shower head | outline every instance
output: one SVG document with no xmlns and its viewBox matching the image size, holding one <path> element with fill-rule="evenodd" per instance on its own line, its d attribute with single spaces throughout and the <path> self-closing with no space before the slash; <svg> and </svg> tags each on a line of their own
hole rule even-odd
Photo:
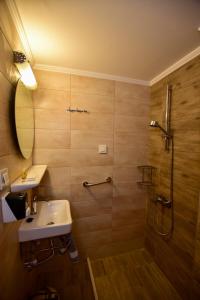
<svg viewBox="0 0 200 300">
<path fill-rule="evenodd" d="M 160 130 L 164 132 L 165 136 L 169 137 L 169 135 L 167 131 L 159 125 L 158 121 L 153 120 L 150 122 L 150 126 L 153 127 L 159 128 Z"/>
</svg>

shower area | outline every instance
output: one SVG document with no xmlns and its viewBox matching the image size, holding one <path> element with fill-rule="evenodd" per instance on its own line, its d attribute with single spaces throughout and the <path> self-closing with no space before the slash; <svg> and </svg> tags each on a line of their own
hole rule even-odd
<svg viewBox="0 0 200 300">
<path fill-rule="evenodd" d="M 191 300 L 200 299 L 200 221 L 199 204 L 200 170 L 200 97 L 199 89 L 200 85 L 200 58 L 197 57 L 173 73 L 156 83 L 151 88 L 150 119 L 147 125 L 149 132 L 149 160 L 147 166 L 142 166 L 144 183 L 148 195 L 146 215 L 145 248 L 116 256 L 93 260 L 91 262 L 96 291 L 100 299 L 180 299 Z"/>
<path fill-rule="evenodd" d="M 200 172 L 200 100 L 199 88 L 200 80 L 199 72 L 200 64 L 200 58 L 198 57 L 151 87 L 151 101 L 150 116 L 151 120 L 150 139 L 150 147 L 149 164 L 155 166 L 154 186 L 148 190 L 149 196 L 147 211 L 147 223 L 145 245 L 159 267 L 167 277 L 183 299 L 199 299 L 199 284 L 200 280 L 199 273 L 199 202 Z"/>
</svg>

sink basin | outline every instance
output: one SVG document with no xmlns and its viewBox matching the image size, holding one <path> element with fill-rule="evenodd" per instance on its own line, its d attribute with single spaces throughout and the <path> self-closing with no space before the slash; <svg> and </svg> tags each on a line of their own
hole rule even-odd
<svg viewBox="0 0 200 300">
<path fill-rule="evenodd" d="M 23 191 L 34 188 L 35 187 L 39 185 L 42 178 L 46 170 L 47 166 L 48 165 L 34 165 L 28 169 L 26 178 L 24 179 L 23 179 L 20 177 L 15 180 L 11 185 L 11 192 L 18 192 Z"/>
<path fill-rule="evenodd" d="M 71 232 L 72 222 L 69 201 L 67 200 L 54 200 L 50 201 L 41 201 L 37 202 L 37 215 L 30 215 L 28 218 L 24 219 L 19 228 L 18 233 L 19 241 L 21 242 L 39 239 L 51 237 L 55 236 L 64 235 Z M 29 218 L 33 218 L 32 222 L 27 222 L 27 219 L 31 219 Z"/>
</svg>

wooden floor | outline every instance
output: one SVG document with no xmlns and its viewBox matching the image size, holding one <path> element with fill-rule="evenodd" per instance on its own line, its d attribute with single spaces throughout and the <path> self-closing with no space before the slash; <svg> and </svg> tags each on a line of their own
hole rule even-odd
<svg viewBox="0 0 200 300">
<path fill-rule="evenodd" d="M 143 248 L 132 252 L 110 257 L 94 260 L 91 263 L 95 283 L 99 300 L 170 300 L 180 300 L 180 297 L 165 276 L 154 262 L 150 255 Z"/>
<path fill-rule="evenodd" d="M 59 256 L 54 258 L 50 261 L 40 266 L 35 269 L 37 273 L 37 291 L 47 286 L 52 287 L 56 289 L 60 296 L 60 300 L 94 300 L 94 297 L 90 278 L 87 262 L 84 260 L 74 264 L 70 261 L 67 255 L 63 255 L 65 256 Z"/>
</svg>

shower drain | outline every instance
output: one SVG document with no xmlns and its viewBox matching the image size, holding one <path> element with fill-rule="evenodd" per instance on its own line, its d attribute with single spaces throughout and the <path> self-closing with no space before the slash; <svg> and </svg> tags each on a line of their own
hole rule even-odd
<svg viewBox="0 0 200 300">
<path fill-rule="evenodd" d="M 45 225 L 51 225 L 55 224 L 55 223 L 51 221 L 52 222 L 49 222 Z"/>
</svg>

